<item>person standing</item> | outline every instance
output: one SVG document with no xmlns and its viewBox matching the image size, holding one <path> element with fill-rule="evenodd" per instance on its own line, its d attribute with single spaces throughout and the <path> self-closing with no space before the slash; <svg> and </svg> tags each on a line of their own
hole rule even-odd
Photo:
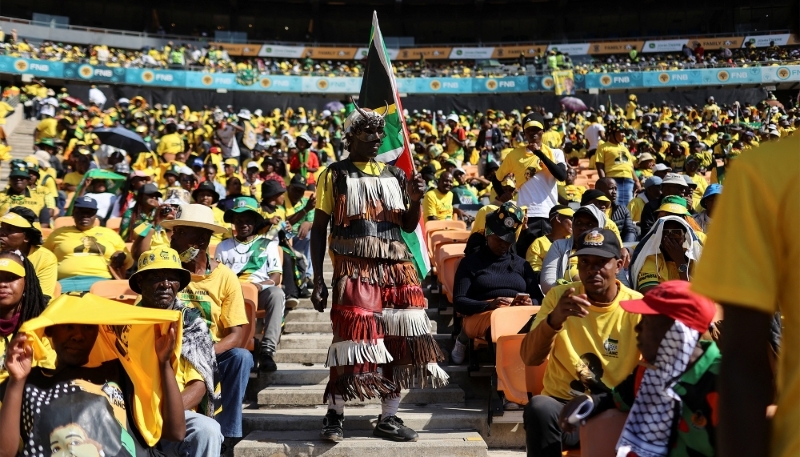
<svg viewBox="0 0 800 457">
<path fill-rule="evenodd" d="M 518 206 L 527 208 L 528 226 L 519 240 L 516 247 L 518 253 L 525 253 L 531 242 L 543 235 L 550 233 L 549 210 L 558 203 L 557 181 L 565 181 L 567 174 L 566 164 L 562 151 L 542 144 L 542 136 L 544 129 L 544 120 L 539 113 L 531 113 L 523 121 L 523 129 L 527 144 L 517 147 L 506 156 L 495 174 L 497 181 L 503 181 L 509 173 L 515 178 L 518 194 Z M 497 188 L 503 187 L 497 184 Z"/>
<path fill-rule="evenodd" d="M 436 364 L 445 357 L 432 337 L 419 277 L 400 232 L 413 233 L 420 220 L 425 183 L 418 174 L 409 181 L 402 170 L 375 161 L 384 135 L 385 119 L 373 110 L 358 108 L 347 117 L 344 127 L 348 159 L 332 164 L 320 177 L 311 241 L 311 251 L 314 275 L 313 304 L 320 313 L 327 307 L 328 291 L 323 275 L 323 261 L 326 250 L 328 224 L 331 230 L 330 248 L 333 255 L 333 291 L 331 315 L 334 337 L 327 359 L 331 374 L 323 397 L 329 406 L 320 435 L 325 439 L 340 442 L 343 438 L 344 404 L 350 400 L 380 397 L 382 411 L 372 435 L 396 441 L 417 441 L 418 434 L 397 417 L 400 389 L 415 386 L 439 387 L 448 384 L 448 375 Z"/>
</svg>

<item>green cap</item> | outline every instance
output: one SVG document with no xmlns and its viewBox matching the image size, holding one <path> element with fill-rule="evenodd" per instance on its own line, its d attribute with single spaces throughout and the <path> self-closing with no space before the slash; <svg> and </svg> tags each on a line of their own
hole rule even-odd
<svg viewBox="0 0 800 457">
<path fill-rule="evenodd" d="M 19 159 L 15 159 L 10 162 L 11 171 L 8 178 L 21 177 L 26 178 L 30 178 L 28 170 L 29 170 L 29 165 L 24 161 Z"/>
<path fill-rule="evenodd" d="M 683 198 L 676 196 L 672 195 L 663 198 L 660 206 L 658 210 L 669 213 L 679 215 L 690 215 L 690 214 L 687 208 L 687 201 Z"/>
<path fill-rule="evenodd" d="M 261 214 L 259 205 L 255 198 L 246 196 L 235 198 L 233 202 L 233 208 L 225 212 L 223 219 L 225 223 L 231 223 L 233 218 L 234 214 L 250 211 L 254 212 L 262 219 L 264 218 Z"/>
<path fill-rule="evenodd" d="M 36 144 L 37 145 L 43 145 L 51 147 L 55 147 L 55 144 L 52 138 L 44 138 L 39 140 Z"/>
</svg>

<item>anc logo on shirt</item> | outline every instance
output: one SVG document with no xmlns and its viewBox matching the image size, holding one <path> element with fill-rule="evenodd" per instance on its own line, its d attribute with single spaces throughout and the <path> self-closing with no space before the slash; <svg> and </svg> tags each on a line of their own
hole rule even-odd
<svg viewBox="0 0 800 457">
<path fill-rule="evenodd" d="M 618 357 L 619 341 L 615 339 L 609 338 L 604 342 L 603 346 L 607 356 L 614 357 Z"/>
</svg>

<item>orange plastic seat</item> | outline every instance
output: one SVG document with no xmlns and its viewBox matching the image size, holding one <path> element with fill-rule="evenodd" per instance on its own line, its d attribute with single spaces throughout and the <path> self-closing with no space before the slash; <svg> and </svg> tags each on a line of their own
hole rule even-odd
<svg viewBox="0 0 800 457">
<path fill-rule="evenodd" d="M 41 228 L 40 231 L 42 234 L 43 241 L 44 240 L 46 240 L 53 230 L 52 228 Z"/>
<path fill-rule="evenodd" d="M 442 245 L 456 243 L 465 243 L 472 232 L 465 230 L 441 230 L 443 231 L 438 231 L 432 234 L 428 246 L 430 258 L 433 260 L 437 251 Z"/>
<path fill-rule="evenodd" d="M 244 302 L 246 314 L 248 318 L 248 323 L 242 326 L 242 328 L 247 337 L 244 348 L 251 352 L 255 350 L 256 344 L 255 338 L 257 303 L 257 292 L 255 302 L 250 299 L 245 298 Z M 256 287 L 251 284 L 248 284 L 254 288 Z M 243 286 L 243 293 L 245 292 L 245 288 Z"/>
<path fill-rule="evenodd" d="M 616 452 L 615 448 L 619 438 L 623 430 L 628 414 L 615 409 L 610 409 L 600 413 L 588 420 L 584 425 L 580 427 L 580 440 L 581 446 L 580 453 L 581 457 L 612 457 L 616 456 Z"/>
<path fill-rule="evenodd" d="M 438 266 L 438 273 L 437 277 L 442 286 L 442 292 L 447 298 L 450 303 L 453 303 L 453 298 L 455 275 L 459 265 L 464 256 L 464 252 L 465 244 L 449 244 L 441 247 L 437 253 L 437 258 L 436 263 Z"/>
<path fill-rule="evenodd" d="M 139 295 L 131 289 L 127 280 L 105 280 L 96 282 L 92 285 L 89 292 L 96 295 L 115 301 L 130 304 L 134 304 Z"/>
<path fill-rule="evenodd" d="M 74 220 L 72 216 L 61 216 L 63 217 L 58 217 L 53 221 L 52 228 L 57 229 L 62 227 L 66 227 L 75 225 Z M 100 225 L 99 219 L 95 218 L 94 226 L 96 227 Z"/>
<path fill-rule="evenodd" d="M 113 218 L 109 218 L 106 222 L 106 228 L 108 228 L 117 232 L 119 232 L 119 231 L 121 224 L 122 218 L 120 217 L 111 217 Z"/>
<path fill-rule="evenodd" d="M 528 394 L 539 395 L 542 389 L 543 377 L 547 362 L 537 367 L 526 366 L 522 360 L 520 354 L 521 344 L 525 335 L 501 335 L 496 342 L 496 358 L 497 390 L 503 392 L 505 398 L 509 401 L 523 405 L 528 403 Z"/>
<path fill-rule="evenodd" d="M 53 297 L 51 297 L 51 300 L 53 300 L 57 298 L 61 295 L 62 288 L 60 283 L 56 281 L 54 291 Z"/>
<path fill-rule="evenodd" d="M 466 230 L 467 228 L 466 223 L 462 221 L 450 220 L 435 220 L 431 221 L 425 221 L 426 241 L 429 246 L 431 241 L 431 236 L 438 231 L 443 230 Z"/>
<path fill-rule="evenodd" d="M 478 166 L 476 165 L 468 164 L 464 163 L 466 164 L 462 164 L 462 168 L 466 173 L 467 178 L 477 177 L 479 176 L 478 171 Z"/>
<path fill-rule="evenodd" d="M 496 309 L 491 313 L 490 324 L 492 341 L 497 342 L 500 336 L 515 335 L 519 332 L 521 328 L 534 314 L 538 313 L 540 306 L 510 306 Z"/>
</svg>

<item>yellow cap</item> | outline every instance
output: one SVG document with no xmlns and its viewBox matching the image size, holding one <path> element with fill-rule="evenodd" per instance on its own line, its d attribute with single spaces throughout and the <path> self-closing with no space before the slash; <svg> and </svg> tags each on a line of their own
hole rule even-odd
<svg viewBox="0 0 800 457">
<path fill-rule="evenodd" d="M 556 210 L 556 213 L 569 217 L 573 217 L 574 215 L 574 211 L 572 208 L 566 207 L 567 208 L 563 208 Z"/>
<path fill-rule="evenodd" d="M 180 289 L 185 288 L 191 280 L 191 273 L 182 267 L 181 261 L 178 252 L 168 247 L 159 247 L 142 253 L 138 260 L 136 273 L 129 278 L 129 285 L 132 290 L 140 294 L 141 292 L 136 276 L 143 272 L 151 270 L 175 270 L 182 273 Z"/>
<path fill-rule="evenodd" d="M 524 125 L 523 129 L 527 129 L 533 127 L 538 127 L 539 129 L 543 129 L 543 124 L 540 122 L 536 120 L 528 120 Z"/>
<path fill-rule="evenodd" d="M 3 271 L 11 273 L 20 277 L 24 277 L 26 276 L 24 267 L 15 261 L 8 258 L 0 258 L 0 271 Z"/>
<path fill-rule="evenodd" d="M 608 202 L 610 203 L 611 202 L 609 198 L 604 195 L 601 196 L 598 196 L 598 197 L 594 199 L 596 200 Z"/>
<path fill-rule="evenodd" d="M 685 206 L 679 204 L 673 203 L 663 203 L 658 209 L 659 212 L 665 212 L 678 215 L 688 215 L 690 214 Z"/>
<path fill-rule="evenodd" d="M 26 219 L 19 215 L 15 213 L 9 212 L 0 218 L 0 223 L 5 223 L 16 227 L 23 228 L 29 228 L 33 227 Z"/>
<path fill-rule="evenodd" d="M 233 158 L 229 158 L 224 161 L 224 165 L 231 165 L 235 167 L 237 167 L 239 166 L 239 162 L 237 159 Z"/>
</svg>

